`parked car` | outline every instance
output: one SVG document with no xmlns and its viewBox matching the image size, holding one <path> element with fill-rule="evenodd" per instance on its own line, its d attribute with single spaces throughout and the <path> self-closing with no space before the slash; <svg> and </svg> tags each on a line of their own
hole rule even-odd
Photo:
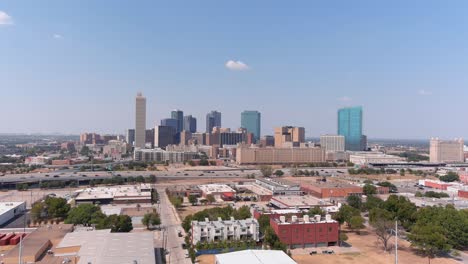
<svg viewBox="0 0 468 264">
<path fill-rule="evenodd" d="M 324 250 L 323 249 L 322 254 L 333 254 L 336 253 L 332 250 Z"/>
<path fill-rule="evenodd" d="M 315 249 L 314 251 L 312 251 L 308 254 L 313 255 L 314 255 L 318 253 Z"/>
</svg>

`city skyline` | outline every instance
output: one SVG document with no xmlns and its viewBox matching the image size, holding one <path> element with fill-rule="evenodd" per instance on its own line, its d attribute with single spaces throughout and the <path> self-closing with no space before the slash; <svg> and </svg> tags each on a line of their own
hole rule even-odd
<svg viewBox="0 0 468 264">
<path fill-rule="evenodd" d="M 42 18 L 37 10 L 46 10 L 42 3 L 19 1 L 3 1 L 0 10 L 4 15 L 0 21 L 0 48 L 3 60 L 9 62 L 0 65 L 2 100 L 0 110 L 3 114 L 0 124 L 0 133 L 52 133 L 77 134 L 83 131 L 95 131 L 101 133 L 122 133 L 133 126 L 131 99 L 137 91 L 142 91 L 148 98 L 147 125 L 154 126 L 174 108 L 180 108 L 198 118 L 200 132 L 206 112 L 216 108 L 223 113 L 223 127 L 239 128 L 238 116 L 243 110 L 254 109 L 262 113 L 262 135 L 272 135 L 274 127 L 288 125 L 304 127 L 308 137 L 336 132 L 335 114 L 339 107 L 360 105 L 366 110 L 365 134 L 372 138 L 427 139 L 431 137 L 447 138 L 468 137 L 468 124 L 462 122 L 465 100 L 468 96 L 465 78 L 468 40 L 463 33 L 467 19 L 463 11 L 468 7 L 467 3 L 440 3 L 429 1 L 423 3 L 392 2 L 392 8 L 370 1 L 361 1 L 340 4 L 299 2 L 293 3 L 260 3 L 240 2 L 236 4 L 211 2 L 195 4 L 161 3 L 141 0 L 138 4 L 116 3 L 110 9 L 108 4 L 89 1 L 85 3 L 65 3 L 50 0 L 47 7 L 48 19 Z"/>
</svg>

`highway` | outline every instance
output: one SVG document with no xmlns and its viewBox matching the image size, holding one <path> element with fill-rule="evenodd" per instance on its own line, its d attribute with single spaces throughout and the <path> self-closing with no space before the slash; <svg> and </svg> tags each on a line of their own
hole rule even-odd
<svg viewBox="0 0 468 264">
<path fill-rule="evenodd" d="M 181 226 L 181 222 L 175 208 L 173 206 L 169 200 L 165 191 L 165 188 L 159 186 L 157 189 L 160 198 L 159 211 L 161 217 L 161 221 L 163 230 L 162 232 L 163 234 L 162 238 L 167 252 L 166 259 L 166 263 L 171 264 L 191 264 L 190 258 L 186 258 L 188 251 L 181 248 L 184 241 L 184 236 L 179 238 L 178 233 L 180 231 L 184 232 Z"/>
</svg>

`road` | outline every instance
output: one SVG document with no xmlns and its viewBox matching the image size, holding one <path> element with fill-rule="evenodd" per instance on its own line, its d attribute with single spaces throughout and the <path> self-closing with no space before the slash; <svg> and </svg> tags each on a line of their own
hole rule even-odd
<svg viewBox="0 0 468 264">
<path fill-rule="evenodd" d="M 191 262 L 189 258 L 186 258 L 187 250 L 182 249 L 182 244 L 184 241 L 184 237 L 178 237 L 178 232 L 183 230 L 181 226 L 181 222 L 175 209 L 169 200 L 165 191 L 165 188 L 159 187 L 157 189 L 160 198 L 159 211 L 161 218 L 162 225 L 163 231 L 163 238 L 166 250 L 168 251 L 166 258 L 168 264 L 190 264 Z"/>
</svg>

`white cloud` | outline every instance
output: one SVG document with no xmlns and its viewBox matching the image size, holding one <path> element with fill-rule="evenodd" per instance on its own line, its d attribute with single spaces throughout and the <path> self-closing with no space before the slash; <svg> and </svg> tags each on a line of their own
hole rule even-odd
<svg viewBox="0 0 468 264">
<path fill-rule="evenodd" d="M 11 25 L 13 24 L 13 20 L 11 16 L 10 16 L 5 12 L 0 10 L 0 25 Z"/>
<path fill-rule="evenodd" d="M 63 36 L 59 34 L 55 33 L 54 35 L 53 33 L 53 38 L 56 39 L 63 39 Z"/>
<path fill-rule="evenodd" d="M 427 90 L 422 89 L 418 91 L 418 94 L 424 96 L 432 95 L 432 92 Z"/>
<path fill-rule="evenodd" d="M 250 67 L 246 64 L 240 61 L 229 60 L 225 63 L 225 67 L 229 69 L 229 70 L 240 71 L 248 70 Z"/>
<path fill-rule="evenodd" d="M 353 99 L 347 96 L 343 96 L 343 97 L 338 98 L 338 100 L 344 102 L 348 102 L 352 100 Z"/>
</svg>

